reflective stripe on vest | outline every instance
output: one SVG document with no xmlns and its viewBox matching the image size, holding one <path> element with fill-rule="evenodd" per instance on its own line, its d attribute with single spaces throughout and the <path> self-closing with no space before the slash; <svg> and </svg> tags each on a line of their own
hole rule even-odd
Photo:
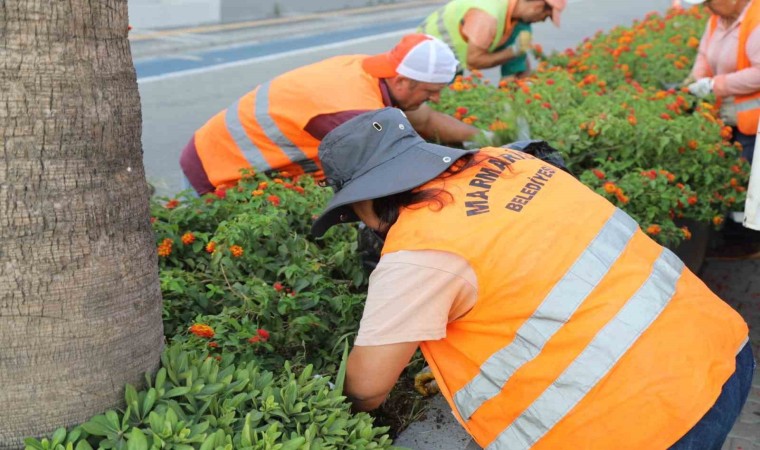
<svg viewBox="0 0 760 450">
<path fill-rule="evenodd" d="M 445 6 L 440 8 L 438 12 L 438 18 L 436 24 L 439 35 L 441 40 L 445 43 L 456 53 L 456 48 L 454 45 L 452 38 L 447 29 L 445 23 L 444 18 L 444 14 Z"/>
<path fill-rule="evenodd" d="M 269 106 L 269 93 L 270 81 L 259 86 L 256 92 L 254 115 L 265 135 L 280 148 L 290 161 L 301 166 L 306 173 L 318 171 L 317 165 L 310 159 L 288 138 L 282 133 L 268 112 Z M 253 168 L 262 173 L 273 169 L 264 157 L 263 153 L 247 135 L 243 126 L 239 108 L 239 99 L 229 107 L 225 116 L 225 123 L 230 134 L 243 155 Z"/>
<path fill-rule="evenodd" d="M 502 388 L 518 369 L 536 357 L 550 339 L 569 319 L 576 310 L 604 277 L 623 251 L 638 227 L 636 222 L 622 210 L 617 209 L 594 239 L 566 273 L 551 290 L 531 317 L 520 327 L 511 343 L 488 358 L 480 367 L 480 373 L 454 395 L 453 399 L 461 416 L 467 421 L 485 402 L 499 394 Z"/>
<path fill-rule="evenodd" d="M 486 450 L 519 449 L 528 449 L 549 431 L 581 401 L 611 369 L 666 307 L 674 295 L 677 283 L 684 268 L 683 262 L 669 250 L 664 247 L 653 267 L 651 275 L 615 316 L 594 338 L 584 350 L 550 386 L 486 448 Z"/>
<path fill-rule="evenodd" d="M 755 98 L 749 100 L 735 103 L 735 107 L 737 112 L 744 112 L 760 108 L 760 98 Z"/>
</svg>

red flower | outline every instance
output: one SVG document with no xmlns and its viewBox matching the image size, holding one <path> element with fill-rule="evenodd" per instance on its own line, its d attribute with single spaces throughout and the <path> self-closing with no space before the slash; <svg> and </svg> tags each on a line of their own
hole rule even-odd
<svg viewBox="0 0 760 450">
<path fill-rule="evenodd" d="M 687 201 L 688 201 L 688 204 L 693 206 L 694 205 L 698 202 L 697 196 L 690 196 Z"/>
<path fill-rule="evenodd" d="M 216 195 L 216 197 L 220 199 L 224 199 L 226 196 L 226 189 L 224 188 L 219 188 L 214 191 L 214 195 Z"/>
<path fill-rule="evenodd" d="M 666 120 L 671 120 L 671 116 L 667 113 L 663 113 L 659 116 L 663 119 Z"/>
<path fill-rule="evenodd" d="M 601 180 L 605 179 L 605 173 L 598 169 L 593 169 L 592 171 L 593 173 L 597 178 Z"/>
<path fill-rule="evenodd" d="M 263 329 L 258 329 L 257 332 L 257 336 L 261 338 L 261 340 L 265 342 L 270 338 L 270 334 L 267 330 Z"/>
<path fill-rule="evenodd" d="M 218 348 L 219 346 L 220 345 L 216 342 L 209 342 L 208 345 L 208 347 L 213 348 Z"/>
<path fill-rule="evenodd" d="M 468 108 L 460 106 L 456 108 L 456 113 L 461 115 L 462 116 L 468 115 L 467 114 L 469 110 L 468 109 Z"/>
<path fill-rule="evenodd" d="M 267 198 L 267 199 L 271 204 L 275 206 L 279 206 L 281 202 L 280 198 L 278 196 L 274 195 L 269 195 Z"/>
<path fill-rule="evenodd" d="M 282 291 L 284 288 L 283 284 L 279 282 L 275 282 L 273 285 L 273 289 L 278 292 Z"/>
<path fill-rule="evenodd" d="M 252 344 L 257 343 L 261 341 L 261 338 L 257 335 L 258 336 L 254 336 L 248 339 L 248 342 Z"/>
<path fill-rule="evenodd" d="M 213 253 L 214 252 L 216 247 L 216 243 L 212 241 L 207 244 L 205 248 L 206 252 L 211 253 Z"/>
<path fill-rule="evenodd" d="M 304 194 L 305 191 L 303 187 L 299 186 L 295 186 L 294 189 L 294 190 L 300 194 Z"/>
<path fill-rule="evenodd" d="M 165 206 L 166 209 L 173 209 L 177 207 L 180 204 L 179 200 L 175 199 L 172 199 L 166 203 Z"/>
</svg>

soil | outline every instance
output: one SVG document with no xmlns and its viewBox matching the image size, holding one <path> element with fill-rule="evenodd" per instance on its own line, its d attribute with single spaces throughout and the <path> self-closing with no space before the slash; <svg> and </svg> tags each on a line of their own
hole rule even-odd
<svg viewBox="0 0 760 450">
<path fill-rule="evenodd" d="M 375 419 L 374 425 L 390 427 L 389 434 L 393 440 L 412 423 L 425 419 L 425 400 L 414 388 L 414 381 L 412 376 L 408 375 L 402 375 L 392 391 L 390 395 L 380 408 L 371 413 Z"/>
</svg>

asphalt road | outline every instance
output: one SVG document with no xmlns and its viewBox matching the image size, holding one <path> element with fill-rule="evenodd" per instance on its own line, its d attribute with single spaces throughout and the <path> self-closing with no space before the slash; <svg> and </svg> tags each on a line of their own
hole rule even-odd
<svg viewBox="0 0 760 450">
<path fill-rule="evenodd" d="M 289 70 L 339 54 L 378 53 L 391 48 L 403 34 L 412 31 L 425 16 L 445 2 L 422 1 L 408 6 L 382 7 L 357 14 L 346 11 L 319 15 L 305 20 L 294 17 L 281 20 L 214 29 L 178 30 L 160 33 L 133 33 L 132 48 L 142 102 L 144 162 L 148 179 L 156 188 L 159 195 L 171 195 L 181 189 L 181 173 L 178 163 L 179 154 L 195 130 L 213 115 L 259 84 Z M 558 29 L 548 22 L 534 26 L 534 40 L 550 51 L 574 46 L 598 30 L 606 30 L 620 24 L 627 24 L 653 10 L 664 11 L 670 4 L 670 0 L 652 0 L 644 2 L 620 2 L 608 0 L 569 0 L 569 5 L 562 17 L 562 27 Z M 495 70 L 489 70 L 486 75 L 493 79 L 498 78 Z"/>
</svg>

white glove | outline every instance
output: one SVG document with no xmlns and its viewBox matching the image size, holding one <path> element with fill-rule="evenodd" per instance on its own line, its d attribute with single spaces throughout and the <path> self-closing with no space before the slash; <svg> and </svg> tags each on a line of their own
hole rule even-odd
<svg viewBox="0 0 760 450">
<path fill-rule="evenodd" d="M 469 141 L 465 141 L 462 143 L 464 148 L 468 150 L 477 149 L 485 147 L 492 146 L 494 141 L 495 135 L 494 131 L 485 130 L 481 130 L 481 132 L 473 137 L 473 140 Z"/>
<path fill-rule="evenodd" d="M 701 78 L 695 82 L 691 83 L 688 87 L 689 92 L 694 95 L 702 99 L 712 93 L 713 87 L 714 82 L 712 78 Z"/>
<path fill-rule="evenodd" d="M 515 57 L 520 56 L 528 52 L 532 47 L 532 33 L 528 31 L 524 30 L 519 33 L 514 43 L 510 48 L 511 48 Z"/>
</svg>

